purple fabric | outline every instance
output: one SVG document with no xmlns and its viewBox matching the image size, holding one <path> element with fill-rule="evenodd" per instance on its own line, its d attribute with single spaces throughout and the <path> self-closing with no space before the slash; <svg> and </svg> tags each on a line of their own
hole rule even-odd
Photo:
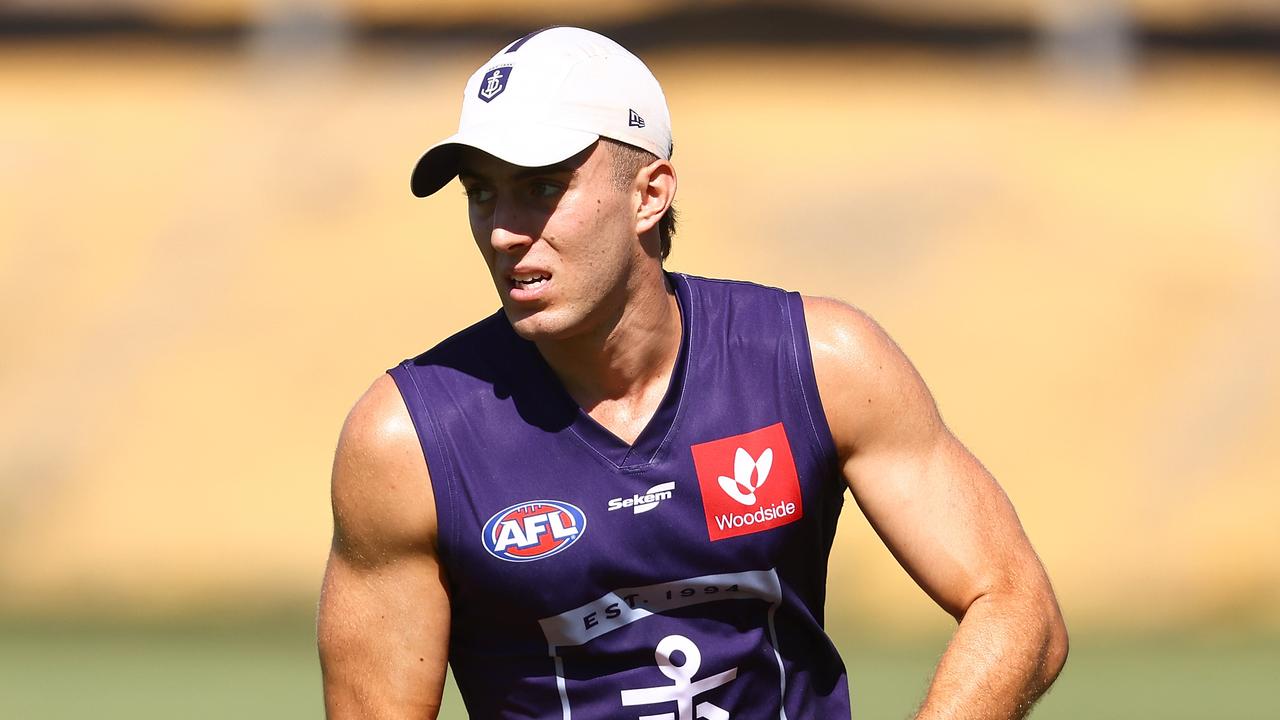
<svg viewBox="0 0 1280 720">
<path fill-rule="evenodd" d="M 850 716 L 845 667 L 822 628 L 827 561 L 844 495 L 834 448 L 817 393 L 800 295 L 752 284 L 672 274 L 685 330 L 668 394 L 633 446 L 628 446 L 580 410 L 531 344 L 517 337 L 500 311 L 390 371 L 406 402 L 428 461 L 439 518 L 439 547 L 452 598 L 451 666 L 472 718 L 609 719 L 669 715 L 673 720 L 830 719 Z"/>
</svg>

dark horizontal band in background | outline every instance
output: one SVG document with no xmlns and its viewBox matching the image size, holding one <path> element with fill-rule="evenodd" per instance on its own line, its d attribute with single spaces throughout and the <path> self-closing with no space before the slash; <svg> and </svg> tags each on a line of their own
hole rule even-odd
<svg viewBox="0 0 1280 720">
<path fill-rule="evenodd" d="M 1041 43 L 1045 30 L 1031 23 L 962 21 L 913 21 L 855 10 L 760 3 L 741 4 L 682 7 L 631 21 L 586 24 L 637 50 L 728 47 L 742 45 L 792 47 L 903 46 L 952 51 L 1023 50 Z M 0 43 L 87 38 L 143 39 L 168 43 L 234 47 L 260 29 L 246 21 L 186 25 L 143 15 L 117 13 L 92 16 L 42 13 L 0 8 Z M 1243 19 L 1181 28 L 1156 26 L 1134 19 L 1130 31 L 1135 49 L 1160 52 L 1266 55 L 1280 59 L 1280 21 L 1269 23 Z M 474 22 L 450 24 L 421 21 L 373 21 L 353 17 L 341 29 L 345 39 L 365 46 L 473 43 L 499 44 L 529 32 L 529 23 Z M 302 15 L 290 18 L 285 29 L 303 39 L 312 31 L 318 37 L 331 28 L 327 19 Z"/>
</svg>

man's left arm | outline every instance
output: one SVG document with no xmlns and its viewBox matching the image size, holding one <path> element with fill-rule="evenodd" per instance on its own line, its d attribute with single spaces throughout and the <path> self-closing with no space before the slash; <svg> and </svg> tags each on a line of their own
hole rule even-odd
<svg viewBox="0 0 1280 720">
<path fill-rule="evenodd" d="M 960 623 L 940 662 L 916 720 L 1002 720 L 1023 718 L 1060 672 L 1067 655 L 1067 632 L 1051 584 L 1005 493 L 981 464 L 944 426 L 928 388 L 902 352 L 875 322 L 856 309 L 832 300 L 805 298 L 805 309 L 819 390 L 846 479 L 860 508 L 897 560 L 925 591 Z"/>
</svg>

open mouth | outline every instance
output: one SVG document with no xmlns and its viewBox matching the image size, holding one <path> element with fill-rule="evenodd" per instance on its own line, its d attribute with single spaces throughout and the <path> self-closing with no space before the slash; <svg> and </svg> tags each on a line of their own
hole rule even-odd
<svg viewBox="0 0 1280 720">
<path fill-rule="evenodd" d="M 545 285 L 550 279 L 550 274 L 546 273 L 529 273 L 527 274 L 519 274 L 508 276 L 511 282 L 513 287 L 525 290 L 535 290 Z"/>
</svg>

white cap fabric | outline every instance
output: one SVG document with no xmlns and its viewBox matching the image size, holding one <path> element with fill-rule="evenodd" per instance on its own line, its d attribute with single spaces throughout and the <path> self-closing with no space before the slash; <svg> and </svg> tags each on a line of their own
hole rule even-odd
<svg viewBox="0 0 1280 720">
<path fill-rule="evenodd" d="M 520 167 L 538 167 L 563 161 L 590 146 L 602 136 L 646 150 L 665 160 L 671 157 L 672 139 L 669 113 L 661 86 L 643 62 L 616 42 L 598 33 L 574 27 L 555 27 L 531 33 L 500 50 L 471 76 L 465 88 L 458 132 L 428 149 L 414 168 L 410 188 L 418 198 L 433 194 L 455 177 L 460 146 L 471 146 Z"/>
</svg>

